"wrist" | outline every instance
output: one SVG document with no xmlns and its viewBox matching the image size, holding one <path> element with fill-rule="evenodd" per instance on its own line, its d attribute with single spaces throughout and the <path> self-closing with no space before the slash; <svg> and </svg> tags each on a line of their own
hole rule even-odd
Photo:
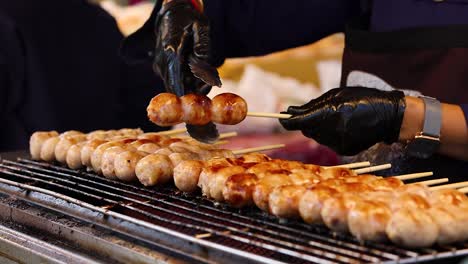
<svg viewBox="0 0 468 264">
<path fill-rule="evenodd" d="M 424 120 L 424 103 L 422 99 L 416 97 L 406 96 L 405 98 L 406 106 L 400 131 L 399 140 L 403 142 L 414 139 L 417 133 L 421 132 L 423 128 Z"/>
</svg>

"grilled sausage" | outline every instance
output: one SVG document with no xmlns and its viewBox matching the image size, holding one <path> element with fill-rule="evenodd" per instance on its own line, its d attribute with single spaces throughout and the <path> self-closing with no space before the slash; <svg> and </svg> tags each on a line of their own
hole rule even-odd
<svg viewBox="0 0 468 264">
<path fill-rule="evenodd" d="M 91 161 L 92 169 L 97 173 L 101 174 L 102 172 L 101 167 L 102 155 L 104 154 L 105 150 L 111 147 L 118 146 L 124 147 L 129 143 L 135 140 L 133 139 L 122 139 L 124 140 L 120 140 L 112 141 L 99 145 L 94 151 L 91 156 Z"/>
<path fill-rule="evenodd" d="M 269 211 L 269 196 L 273 189 L 280 186 L 285 185 L 291 185 L 292 183 L 291 179 L 289 178 L 288 171 L 280 170 L 275 171 L 270 171 L 264 172 L 264 176 L 260 178 L 255 187 L 254 186 L 253 199 L 255 205 L 259 208 L 264 211 Z"/>
<path fill-rule="evenodd" d="M 185 123 L 193 125 L 204 125 L 210 122 L 212 117 L 211 106 L 211 100 L 207 97 L 203 95 L 188 94 L 183 96 L 180 98 L 182 105 L 183 117 L 182 119 Z"/>
<path fill-rule="evenodd" d="M 193 160 L 186 160 L 179 163 L 174 169 L 173 175 L 175 184 L 178 189 L 185 192 L 193 192 L 197 190 L 197 186 L 199 179 L 201 173 L 205 164 L 203 161 Z"/>
<path fill-rule="evenodd" d="M 298 207 L 301 218 L 307 223 L 312 224 L 318 224 L 323 223 L 323 220 L 321 214 L 322 207 L 324 202 L 329 198 L 338 194 L 338 192 L 336 189 L 326 186 L 315 186 L 305 192 L 300 199 Z"/>
<path fill-rule="evenodd" d="M 83 141 L 73 145 L 68 149 L 66 157 L 66 163 L 69 168 L 74 169 L 78 169 L 83 168 L 83 166 L 81 158 L 81 151 L 83 147 L 87 142 L 88 141 Z"/>
<path fill-rule="evenodd" d="M 90 168 L 92 167 L 91 160 L 92 153 L 96 150 L 96 148 L 102 144 L 109 142 L 107 140 L 95 139 L 91 139 L 93 140 L 86 141 L 86 143 L 82 146 L 81 151 L 81 159 L 82 165 L 87 167 Z"/>
<path fill-rule="evenodd" d="M 248 109 L 247 104 L 245 100 L 239 96 L 231 93 L 223 93 L 216 96 L 212 99 L 212 109 L 211 107 L 212 114 L 212 118 L 213 122 L 223 124 L 230 125 L 234 125 L 239 123 L 243 121 L 247 115 Z"/>
<path fill-rule="evenodd" d="M 73 145 L 86 140 L 86 135 L 84 134 L 79 134 L 77 135 L 65 136 L 61 137 L 54 150 L 56 160 L 61 163 L 66 163 L 66 159 L 69 148 Z"/>
<path fill-rule="evenodd" d="M 159 126 L 165 127 L 175 125 L 183 121 L 183 112 L 182 101 L 175 94 L 167 93 L 161 93 L 154 97 L 153 97 L 148 106 L 147 109 L 148 118 L 154 123 Z"/>
<path fill-rule="evenodd" d="M 137 161 L 134 170 L 139 181 L 145 186 L 154 186 L 158 184 L 163 184 L 168 182 L 171 180 L 173 172 L 173 165 L 171 161 L 167 155 L 153 154 L 148 155 L 144 157 L 140 155 L 134 154 L 134 159 L 129 158 L 128 161 L 129 164 Z M 126 155 L 130 156 L 132 153 L 123 153 L 120 155 Z"/>
<path fill-rule="evenodd" d="M 109 179 L 118 179 L 115 172 L 115 159 L 117 155 L 123 152 L 128 150 L 128 147 L 123 145 L 119 145 L 121 146 L 114 146 L 107 149 L 104 152 L 101 159 L 101 169 L 103 176 Z"/>
<path fill-rule="evenodd" d="M 396 244 L 411 248 L 419 248 L 430 247 L 436 242 L 439 235 L 439 227 L 427 210 L 402 208 L 401 210 L 394 212 L 386 228 L 386 232 L 389 239 Z"/>
<path fill-rule="evenodd" d="M 48 131 L 46 132 L 40 131 L 32 134 L 30 138 L 29 144 L 30 148 L 30 153 L 33 160 L 40 160 L 41 158 L 41 151 L 42 147 L 47 140 L 53 137 L 57 137 L 59 136 L 58 132 L 54 131 Z"/>
<path fill-rule="evenodd" d="M 126 182 L 131 182 L 137 180 L 136 171 L 136 167 L 139 161 L 143 158 L 147 156 L 147 153 L 141 152 L 134 150 L 126 150 L 116 155 L 114 159 L 114 164 L 115 176 L 120 180 Z"/>
<path fill-rule="evenodd" d="M 386 203 L 368 200 L 359 202 L 351 209 L 349 211 L 347 216 L 349 231 L 353 235 L 359 240 L 364 241 L 373 241 L 382 242 L 387 239 L 386 231 L 386 227 L 391 217 L 392 212 Z"/>
<path fill-rule="evenodd" d="M 253 192 L 256 185 L 258 181 L 258 177 L 254 174 L 250 173 L 242 173 L 229 176 L 226 181 L 223 190 L 223 197 L 225 201 L 229 204 L 234 207 L 240 208 L 249 205 L 253 205 Z"/>
<path fill-rule="evenodd" d="M 300 218 L 299 209 L 299 202 L 301 198 L 307 190 L 309 186 L 308 187 L 306 183 L 302 185 L 292 185 L 280 186 L 273 189 L 269 196 L 269 203 L 268 201 L 269 208 L 269 212 L 274 215 L 281 218 Z"/>
<path fill-rule="evenodd" d="M 60 140 L 60 137 L 51 137 L 44 142 L 41 148 L 40 158 L 44 161 L 49 162 L 55 161 L 55 148 L 57 144 Z"/>
<path fill-rule="evenodd" d="M 209 194 L 206 193 L 207 197 L 215 199 L 216 201 L 220 201 L 220 202 L 224 201 L 223 190 L 225 186 L 226 181 L 230 176 L 241 173 L 245 172 L 245 168 L 241 166 L 231 166 L 225 168 L 218 171 L 208 184 Z"/>
</svg>

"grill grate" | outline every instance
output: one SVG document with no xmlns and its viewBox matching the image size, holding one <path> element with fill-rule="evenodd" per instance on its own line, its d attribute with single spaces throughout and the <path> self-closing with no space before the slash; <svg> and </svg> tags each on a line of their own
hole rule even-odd
<svg viewBox="0 0 468 264">
<path fill-rule="evenodd" d="M 0 164 L 0 183 L 52 196 L 112 217 L 174 236 L 214 250 L 239 256 L 251 261 L 272 263 L 272 261 L 294 263 L 324 263 L 328 262 L 343 263 L 374 262 L 410 262 L 468 255 L 468 244 L 460 244 L 447 247 L 416 250 L 409 250 L 388 244 L 361 243 L 350 236 L 334 233 L 323 227 L 308 225 L 298 221 L 281 220 L 252 208 L 239 210 L 215 203 L 200 196 L 184 194 L 172 187 L 147 189 L 137 185 L 114 181 L 92 174 L 49 164 L 23 159 L 17 161 L 3 160 Z"/>
</svg>

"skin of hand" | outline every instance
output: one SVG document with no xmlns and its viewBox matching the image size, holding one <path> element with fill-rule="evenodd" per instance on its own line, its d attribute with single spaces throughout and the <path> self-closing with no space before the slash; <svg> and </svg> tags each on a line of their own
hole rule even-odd
<svg viewBox="0 0 468 264">
<path fill-rule="evenodd" d="M 459 105 L 443 104 L 442 105 L 442 112 L 441 143 L 439 153 L 453 158 L 468 161 L 468 130 L 464 114 Z M 408 96 L 405 99 L 407 106 L 405 111 L 400 133 L 399 140 L 402 142 L 406 142 L 413 139 L 416 134 L 422 131 L 424 120 L 424 104 L 422 99 Z"/>
<path fill-rule="evenodd" d="M 388 92 L 370 88 L 360 87 L 346 87 L 333 89 L 302 106 L 291 106 L 286 113 L 293 116 L 288 119 L 283 119 L 279 122 L 288 130 L 301 130 L 304 135 L 314 139 L 318 142 L 331 148 L 341 155 L 354 155 L 366 149 L 379 142 L 385 142 L 389 144 L 398 141 L 401 126 L 406 105 L 402 91 L 392 91 Z"/>
<path fill-rule="evenodd" d="M 208 19 L 187 0 L 171 0 L 164 3 L 156 18 L 154 32 L 155 30 L 156 41 L 153 66 L 154 71 L 160 75 L 165 83 L 166 90 L 179 96 L 191 93 L 203 94 L 207 94 L 210 90 L 212 86 L 221 86 L 221 82 L 216 68 L 212 67 L 208 62 L 210 50 L 210 28 Z"/>
</svg>

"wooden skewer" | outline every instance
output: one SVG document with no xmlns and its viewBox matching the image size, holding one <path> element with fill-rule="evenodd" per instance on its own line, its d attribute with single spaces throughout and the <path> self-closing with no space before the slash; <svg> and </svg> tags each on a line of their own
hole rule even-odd
<svg viewBox="0 0 468 264">
<path fill-rule="evenodd" d="M 239 134 L 236 132 L 228 132 L 226 133 L 222 133 L 220 134 L 218 139 L 223 139 L 228 138 L 235 137 Z M 183 135 L 185 136 L 180 136 L 176 138 L 185 139 L 192 139 L 191 136 L 187 135 Z"/>
<path fill-rule="evenodd" d="M 185 128 L 181 128 L 183 129 L 175 129 L 167 131 L 157 132 L 156 134 L 160 135 L 164 135 L 168 136 L 175 135 L 183 133 L 184 133 L 188 130 Z"/>
<path fill-rule="evenodd" d="M 420 178 L 425 177 L 432 176 L 433 174 L 433 172 L 425 172 L 421 173 L 416 173 L 403 175 L 397 176 L 394 177 L 397 178 L 401 180 L 408 180 Z"/>
<path fill-rule="evenodd" d="M 391 168 L 391 164 L 384 164 L 382 165 L 374 166 L 366 168 L 354 170 L 355 173 L 357 174 L 361 174 L 373 172 L 378 171 L 385 170 Z"/>
<path fill-rule="evenodd" d="M 447 182 L 450 180 L 447 178 L 440 178 L 442 179 L 437 179 L 424 181 L 413 183 L 410 184 L 420 184 L 428 186 L 434 185 Z"/>
<path fill-rule="evenodd" d="M 254 112 L 249 112 L 248 111 L 247 116 L 254 117 L 275 118 L 280 119 L 287 119 L 291 117 L 293 115 L 288 114 L 272 113 Z"/>
<path fill-rule="evenodd" d="M 466 182 L 462 182 L 449 184 L 439 186 L 431 187 L 431 189 L 432 191 L 444 189 L 456 188 L 467 187 L 468 185 L 468 181 L 464 181 Z"/>
<path fill-rule="evenodd" d="M 457 190 L 459 191 L 466 194 L 468 193 L 468 187 L 459 189 Z"/>
<path fill-rule="evenodd" d="M 238 150 L 234 150 L 232 151 L 234 155 L 238 155 L 250 153 L 254 152 L 258 152 L 263 151 L 277 149 L 285 147 L 285 145 L 283 144 L 277 144 L 275 145 L 268 145 L 259 147 L 249 148 Z"/>
<path fill-rule="evenodd" d="M 212 144 L 214 145 L 224 145 L 229 143 L 229 141 L 227 140 L 221 140 L 220 141 L 216 141 L 216 142 Z"/>
<path fill-rule="evenodd" d="M 366 162 L 361 162 L 346 164 L 339 165 L 333 166 L 323 167 L 327 169 L 330 168 L 345 168 L 352 169 L 366 167 L 371 165 L 372 164 L 368 161 L 364 161 Z"/>
<path fill-rule="evenodd" d="M 219 137 L 219 139 L 231 138 L 234 137 L 238 136 L 238 133 L 236 132 L 228 132 L 226 133 L 221 133 Z"/>
</svg>

